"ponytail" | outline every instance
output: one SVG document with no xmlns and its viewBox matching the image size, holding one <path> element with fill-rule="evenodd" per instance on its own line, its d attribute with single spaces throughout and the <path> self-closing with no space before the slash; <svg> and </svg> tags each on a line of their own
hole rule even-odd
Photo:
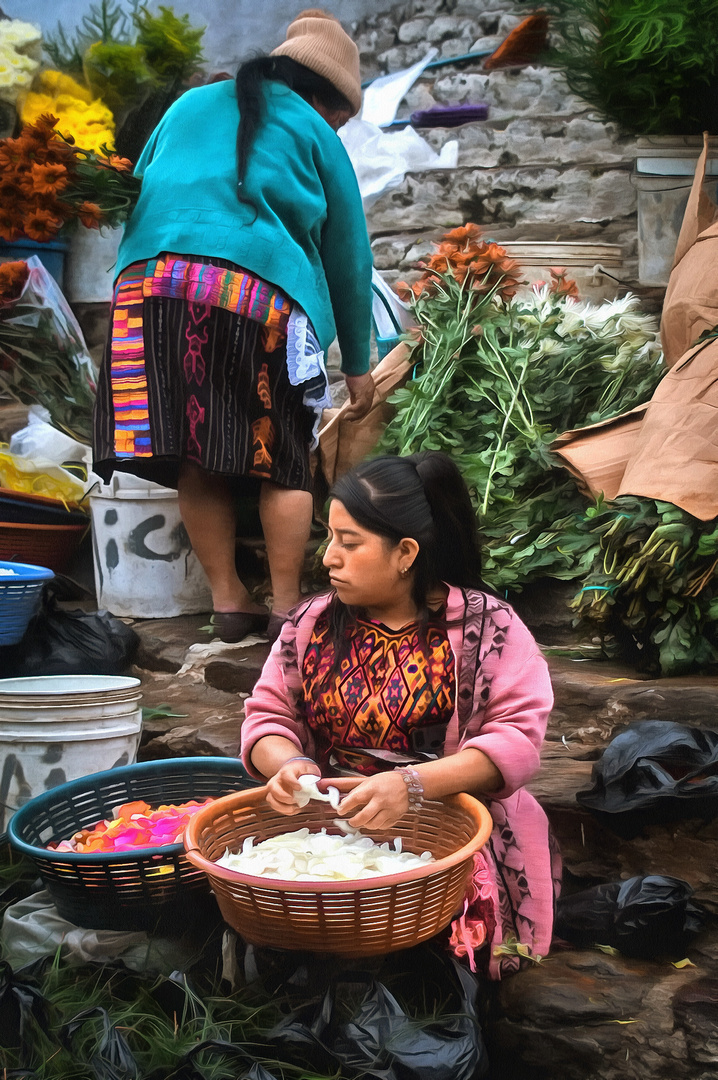
<svg viewBox="0 0 718 1080">
<path fill-rule="evenodd" d="M 264 81 L 281 81 L 311 105 L 316 100 L 328 109 L 353 109 L 348 99 L 327 79 L 287 56 L 264 56 L 260 55 L 240 64 L 235 81 L 235 90 L 239 111 L 239 121 L 236 146 L 238 197 L 240 202 L 254 205 L 242 192 L 251 148 L 262 120 L 264 109 Z"/>
</svg>

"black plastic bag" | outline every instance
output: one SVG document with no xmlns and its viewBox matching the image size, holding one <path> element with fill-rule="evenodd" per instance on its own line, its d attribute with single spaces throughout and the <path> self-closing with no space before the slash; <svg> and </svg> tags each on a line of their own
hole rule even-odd
<svg viewBox="0 0 718 1080">
<path fill-rule="evenodd" d="M 592 788 L 577 793 L 576 799 L 619 835 L 633 837 L 647 825 L 694 817 L 709 819 L 718 814 L 718 732 L 696 728 L 668 721 L 645 721 L 633 724 L 614 738 L 592 769 Z"/>
<path fill-rule="evenodd" d="M 47 593 L 43 605 L 31 621 L 22 641 L 17 645 L 0 650 L 0 674 L 4 677 L 54 675 L 119 675 L 124 673 L 131 664 L 139 645 L 139 637 L 131 627 L 106 611 L 89 612 L 62 609 L 52 593 Z"/>
<path fill-rule="evenodd" d="M 416 992 L 418 988 L 431 997 L 420 1011 L 431 1012 L 440 1000 L 450 998 L 450 1009 L 429 1020 L 421 1020 L 405 1011 L 387 985 L 369 972 L 336 969 L 323 995 L 306 1001 L 272 1029 L 268 1037 L 281 1045 L 306 1052 L 319 1051 L 317 1065 L 321 1068 L 340 1066 L 341 1076 L 364 1076 L 384 1080 L 476 1080 L 487 1075 L 488 1060 L 474 1005 L 479 984 L 473 975 L 446 954 L 435 949 L 420 947 L 400 953 L 392 965 L 404 965 L 404 982 Z M 291 980 L 296 986 L 315 981 L 297 970 Z M 382 970 L 393 986 L 390 966 Z M 417 970 L 427 975 L 425 984 Z"/>
<path fill-rule="evenodd" d="M 48 1003 L 38 988 L 30 982 L 15 975 L 11 967 L 6 961 L 0 960 L 0 1049 L 18 1049 L 23 1058 L 32 1052 L 37 1027 L 43 1030 L 48 1029 Z"/>
<path fill-rule="evenodd" d="M 650 875 L 599 885 L 558 900 L 554 928 L 555 936 L 578 946 L 605 945 L 614 947 L 626 956 L 647 959 L 665 956 L 683 957 L 691 935 L 699 931 L 702 925 L 702 911 L 690 901 L 694 890 L 684 880 L 660 875 Z"/>
<path fill-rule="evenodd" d="M 81 1011 L 61 1028 L 59 1035 L 61 1041 L 68 1051 L 74 1053 L 74 1038 L 82 1031 L 88 1021 L 102 1020 L 102 1034 L 97 1043 L 97 1048 L 89 1057 L 86 1063 L 97 1080 L 137 1080 L 139 1073 L 136 1061 L 123 1034 L 113 1023 L 105 1008 L 95 1007 Z"/>
</svg>

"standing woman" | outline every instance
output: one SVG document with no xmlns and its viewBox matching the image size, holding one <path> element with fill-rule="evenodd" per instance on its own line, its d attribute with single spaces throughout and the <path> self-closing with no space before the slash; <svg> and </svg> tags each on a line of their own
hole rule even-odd
<svg viewBox="0 0 718 1080">
<path fill-rule="evenodd" d="M 361 200 L 351 164 L 336 132 L 361 106 L 358 50 L 336 19 L 320 10 L 303 11 L 289 26 L 286 39 L 271 55 L 244 62 L 235 78 L 188 91 L 167 111 L 136 164 L 143 186 L 119 250 L 110 335 L 100 376 L 95 417 L 94 468 L 106 480 L 119 469 L 177 488 L 183 523 L 211 586 L 216 628 L 224 641 L 237 641 L 252 631 L 267 630 L 272 640 L 300 594 L 300 576 L 312 518 L 309 454 L 321 409 L 328 402 L 324 353 L 336 334 L 351 404 L 346 416 L 356 419 L 369 410 L 374 392 L 369 367 L 371 300 L 371 254 Z M 235 496 L 257 491 L 273 592 L 272 616 L 252 601 L 235 568 Z"/>
<path fill-rule="evenodd" d="M 536 955 L 549 952 L 560 867 L 544 811 L 524 787 L 539 768 L 540 749 L 553 699 L 547 666 L 531 634 L 507 604 L 484 590 L 476 518 L 466 487 L 456 465 L 442 453 L 428 452 L 405 458 L 381 457 L 362 463 L 334 484 L 329 514 L 330 540 L 324 559 L 330 575 L 331 591 L 300 604 L 286 623 L 246 706 L 241 734 L 243 763 L 254 776 L 268 781 L 267 801 L 278 811 L 293 815 L 299 775 L 340 776 L 355 772 L 364 779 L 343 798 L 338 811 L 356 828 L 386 829 L 424 800 L 464 791 L 485 800 L 495 823 L 489 843 L 475 858 L 473 878 L 450 938 L 454 951 L 495 978 L 519 966 L 519 953 L 495 948 L 513 939 Z M 332 781 L 346 791 L 347 780 Z"/>
</svg>

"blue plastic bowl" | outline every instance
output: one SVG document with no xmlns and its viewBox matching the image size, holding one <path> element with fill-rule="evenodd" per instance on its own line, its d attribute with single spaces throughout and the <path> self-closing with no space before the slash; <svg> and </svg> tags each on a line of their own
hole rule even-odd
<svg viewBox="0 0 718 1080">
<path fill-rule="evenodd" d="M 28 624 L 40 605 L 44 584 L 55 576 L 53 571 L 45 567 L 13 562 L 0 561 L 0 645 L 10 645 L 17 644 L 25 634 Z M 11 574 L 1 573 L 6 570 L 12 570 Z"/>
</svg>

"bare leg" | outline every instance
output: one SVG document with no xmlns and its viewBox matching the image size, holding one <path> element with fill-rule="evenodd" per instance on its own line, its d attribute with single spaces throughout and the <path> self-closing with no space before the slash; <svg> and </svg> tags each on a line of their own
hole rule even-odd
<svg viewBox="0 0 718 1080">
<path fill-rule="evenodd" d="M 300 582 L 306 547 L 310 533 L 313 509 L 313 501 L 310 492 L 285 488 L 265 480 L 261 488 L 259 508 L 269 565 L 273 594 L 273 613 L 283 615 L 300 600 Z"/>
<path fill-rule="evenodd" d="M 181 467 L 178 484 L 179 506 L 182 519 L 193 547 L 210 583 L 214 610 L 218 612 L 240 611 L 261 613 L 265 610 L 253 602 L 247 590 L 237 575 L 235 564 L 236 519 L 233 499 L 227 481 L 222 477 L 208 472 L 195 464 L 184 462 Z"/>
</svg>

